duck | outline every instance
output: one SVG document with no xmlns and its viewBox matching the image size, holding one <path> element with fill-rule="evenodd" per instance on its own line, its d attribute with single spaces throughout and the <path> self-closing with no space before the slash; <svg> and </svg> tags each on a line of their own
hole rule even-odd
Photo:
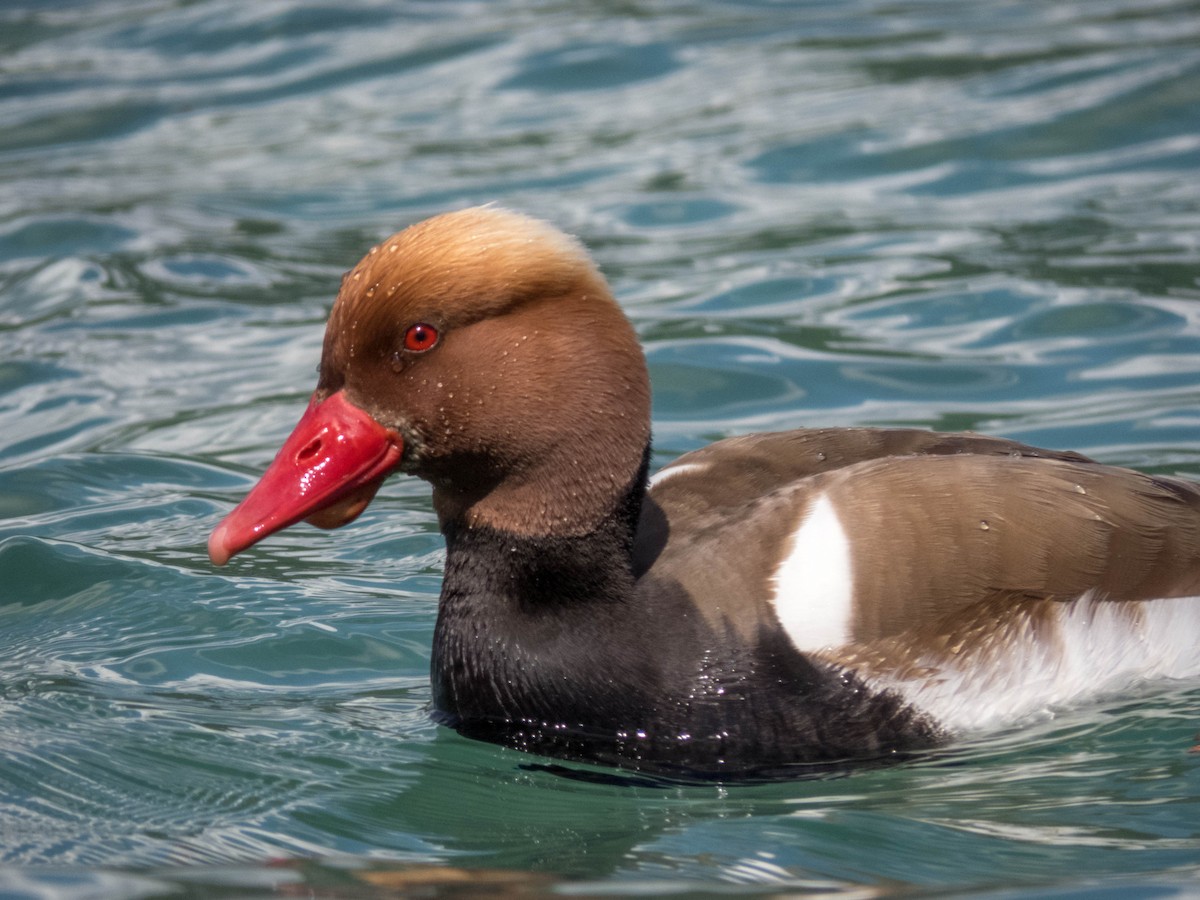
<svg viewBox="0 0 1200 900">
<path fill-rule="evenodd" d="M 582 243 L 544 221 L 491 205 L 449 212 L 412 225 L 373 247 L 344 277 L 328 318 L 315 389 L 297 425 L 256 485 L 211 533 L 207 551 L 215 566 L 301 520 L 326 530 L 352 523 L 394 472 L 425 479 L 447 550 L 431 654 L 432 718 L 463 735 L 551 758 L 660 774 L 733 779 L 906 758 L 939 748 L 974 731 L 1029 719 L 1144 679 L 1200 676 L 1200 486 L 1189 480 L 1143 473 L 999 437 L 908 428 L 812 428 L 729 437 L 680 456 L 650 478 L 651 380 L 636 332 Z"/>
</svg>

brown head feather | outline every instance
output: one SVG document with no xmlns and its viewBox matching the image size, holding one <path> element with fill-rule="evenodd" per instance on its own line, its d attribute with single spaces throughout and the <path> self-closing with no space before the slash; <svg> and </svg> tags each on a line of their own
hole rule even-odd
<svg viewBox="0 0 1200 900">
<path fill-rule="evenodd" d="M 439 516 L 535 533 L 582 533 L 610 510 L 640 464 L 649 436 L 649 379 L 637 337 L 582 245 L 546 223 L 498 208 L 482 207 L 441 215 L 408 228 L 374 247 L 345 277 L 327 326 L 318 393 L 346 390 L 346 397 L 405 438 L 406 452 L 400 468 L 431 481 Z M 404 331 L 416 322 L 433 326 L 441 337 L 435 349 L 422 355 L 403 351 Z"/>
<path fill-rule="evenodd" d="M 372 249 L 346 274 L 329 319 L 327 337 L 349 356 L 372 349 L 369 344 L 391 334 L 397 322 L 437 319 L 442 326 L 459 327 L 506 311 L 526 299 L 565 294 L 582 281 L 601 278 L 581 244 L 544 222 L 497 207 L 478 207 L 429 218 L 389 237 Z"/>
</svg>

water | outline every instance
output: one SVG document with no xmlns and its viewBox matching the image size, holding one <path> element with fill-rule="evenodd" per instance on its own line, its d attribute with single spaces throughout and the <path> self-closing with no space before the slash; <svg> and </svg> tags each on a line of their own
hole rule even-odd
<svg viewBox="0 0 1200 900">
<path fill-rule="evenodd" d="M 646 341 L 655 389 L 656 463 L 726 434 L 811 424 L 898 424 L 985 430 L 1162 473 L 1200 474 L 1200 5 L 1182 0 L 752 2 L 311 4 L 118 0 L 5 4 L 0 22 L 0 892 L 12 895 L 495 893 L 1032 896 L 1197 896 L 1200 856 L 1200 684 L 1154 684 L 1082 709 L 1047 713 L 1019 730 L 973 737 L 929 758 L 836 779 L 722 788 L 619 780 L 468 742 L 429 723 L 427 669 L 442 550 L 424 485 L 397 479 L 354 527 L 332 535 L 296 528 L 217 572 L 204 557 L 205 536 L 273 456 L 312 388 L 323 320 L 342 274 L 373 241 L 429 213 L 490 200 L 554 220 L 590 245 Z"/>
</svg>

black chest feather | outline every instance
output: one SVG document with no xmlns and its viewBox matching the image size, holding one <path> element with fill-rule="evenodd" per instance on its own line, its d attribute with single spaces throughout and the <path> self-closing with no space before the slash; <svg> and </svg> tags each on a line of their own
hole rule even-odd
<svg viewBox="0 0 1200 900">
<path fill-rule="evenodd" d="M 751 641 L 709 625 L 680 586 L 656 580 L 652 571 L 635 580 L 630 570 L 627 533 L 615 519 L 611 527 L 579 538 L 530 538 L 480 528 L 448 532 L 448 557 L 432 660 L 435 716 L 465 735 L 540 754 L 669 774 L 708 777 L 736 777 L 846 760 L 883 757 L 937 742 L 937 729 L 891 693 L 871 690 L 851 673 L 835 671 L 796 652 L 776 623 L 766 623 Z"/>
</svg>

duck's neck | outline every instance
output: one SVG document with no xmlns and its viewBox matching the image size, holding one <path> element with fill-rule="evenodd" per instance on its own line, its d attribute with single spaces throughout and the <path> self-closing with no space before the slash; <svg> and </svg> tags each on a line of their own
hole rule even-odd
<svg viewBox="0 0 1200 900">
<path fill-rule="evenodd" d="M 642 711 L 658 681 L 653 654 L 645 653 L 644 637 L 634 633 L 640 616 L 633 611 L 636 582 L 632 569 L 632 545 L 644 491 L 646 463 L 616 500 L 608 513 L 591 531 L 581 535 L 531 535 L 454 521 L 442 523 L 448 554 L 431 659 L 435 706 L 442 720 L 478 737 L 511 744 L 510 733 L 546 724 L 576 727 L 600 716 L 610 721 L 622 714 L 614 705 Z"/>
</svg>

